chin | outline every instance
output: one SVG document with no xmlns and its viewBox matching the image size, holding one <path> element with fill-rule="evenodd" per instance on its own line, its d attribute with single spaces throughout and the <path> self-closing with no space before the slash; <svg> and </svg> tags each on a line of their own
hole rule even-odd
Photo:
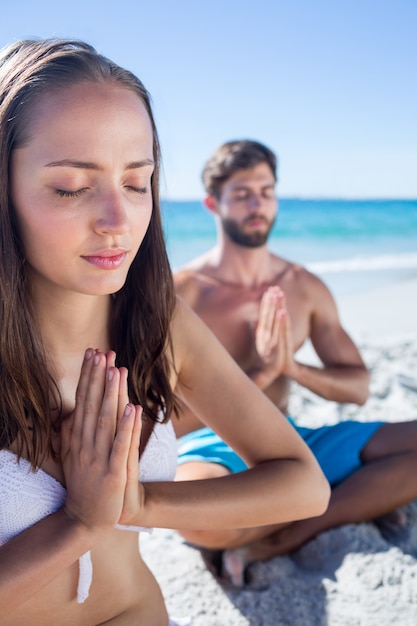
<svg viewBox="0 0 417 626">
<path fill-rule="evenodd" d="M 126 282 L 126 278 L 125 276 L 122 280 L 107 281 L 103 281 L 101 285 L 98 280 L 90 289 L 83 290 L 84 293 L 93 296 L 105 296 L 112 295 L 116 293 L 122 289 Z"/>
</svg>

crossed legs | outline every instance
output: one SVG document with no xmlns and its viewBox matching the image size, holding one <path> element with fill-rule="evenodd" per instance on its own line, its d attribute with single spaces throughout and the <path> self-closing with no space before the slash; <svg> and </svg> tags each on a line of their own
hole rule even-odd
<svg viewBox="0 0 417 626">
<path fill-rule="evenodd" d="M 369 521 L 389 513 L 397 508 L 417 499 L 417 482 L 415 478 L 417 471 L 417 421 L 396 423 L 387 423 L 380 427 L 361 451 L 362 467 L 342 482 L 333 488 L 329 506 L 326 512 L 319 517 L 266 527 L 218 531 L 189 531 L 181 533 L 187 541 L 202 547 L 220 549 L 232 549 L 246 547 L 240 554 L 244 562 L 242 566 L 255 560 L 264 560 L 293 551 L 321 532 L 348 523 L 356 523 Z M 200 479 L 228 474 L 228 470 L 222 466 L 211 463 L 198 462 L 181 465 L 176 480 Z"/>
</svg>

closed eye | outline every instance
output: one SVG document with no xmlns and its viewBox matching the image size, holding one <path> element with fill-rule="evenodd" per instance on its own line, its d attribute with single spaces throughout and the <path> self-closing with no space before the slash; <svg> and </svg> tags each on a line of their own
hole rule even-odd
<svg viewBox="0 0 417 626">
<path fill-rule="evenodd" d="M 146 187 L 138 187 L 130 185 L 127 185 L 127 188 L 134 192 L 142 195 L 147 193 L 148 192 L 148 188 Z"/>
<path fill-rule="evenodd" d="M 83 188 L 78 190 L 73 191 L 69 190 L 57 189 L 55 190 L 58 196 L 68 198 L 76 198 L 80 196 L 81 194 L 87 190 L 87 188 Z"/>
</svg>

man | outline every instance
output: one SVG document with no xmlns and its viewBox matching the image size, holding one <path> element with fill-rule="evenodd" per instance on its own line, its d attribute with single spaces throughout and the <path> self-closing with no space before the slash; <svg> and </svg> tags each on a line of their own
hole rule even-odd
<svg viewBox="0 0 417 626">
<path fill-rule="evenodd" d="M 284 413 L 288 414 L 288 399 L 291 381 L 295 381 L 328 400 L 365 404 L 369 393 L 369 374 L 356 346 L 341 325 L 334 299 L 322 281 L 304 268 L 268 251 L 267 240 L 277 214 L 276 181 L 276 157 L 265 145 L 246 140 L 229 142 L 219 147 L 203 170 L 203 180 L 207 194 L 205 205 L 215 216 L 218 234 L 216 246 L 176 273 L 175 278 L 178 293 L 206 323 L 246 373 Z M 332 487 L 332 495 L 327 513 L 319 517 L 283 525 L 239 530 L 183 532 L 183 536 L 192 543 L 206 548 L 227 549 L 223 556 L 223 573 L 235 583 L 242 583 L 245 564 L 257 559 L 265 559 L 294 550 L 323 530 L 344 524 L 370 520 L 384 515 L 417 498 L 417 481 L 411 479 L 417 469 L 417 422 L 388 424 L 351 422 L 315 429 L 296 428 L 313 451 Z M 208 429 L 184 406 L 180 419 L 174 424 L 179 440 L 179 465 L 177 480 L 208 478 L 242 471 L 247 467 L 230 447 Z M 323 366 L 315 367 L 298 362 L 294 355 L 307 339 L 310 340 Z"/>
</svg>

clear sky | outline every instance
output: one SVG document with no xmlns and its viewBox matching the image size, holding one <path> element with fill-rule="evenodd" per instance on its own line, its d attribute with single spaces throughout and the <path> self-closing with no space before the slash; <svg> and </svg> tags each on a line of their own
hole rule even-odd
<svg viewBox="0 0 417 626">
<path fill-rule="evenodd" d="M 278 191 L 281 196 L 363 198 L 375 197 L 417 198 L 417 0 L 220 0 L 72 0 L 65 2 L 46 0 L 3 0 L 0 12 L 0 47 L 19 38 L 55 36 L 74 37 L 86 40 L 107 56 L 136 73 L 151 93 L 162 146 L 164 166 L 163 196 L 172 199 L 201 199 L 203 192 L 199 177 L 205 161 L 219 144 L 230 139 L 248 138 L 260 140 L 277 152 L 280 162 L 280 181 Z"/>
</svg>

